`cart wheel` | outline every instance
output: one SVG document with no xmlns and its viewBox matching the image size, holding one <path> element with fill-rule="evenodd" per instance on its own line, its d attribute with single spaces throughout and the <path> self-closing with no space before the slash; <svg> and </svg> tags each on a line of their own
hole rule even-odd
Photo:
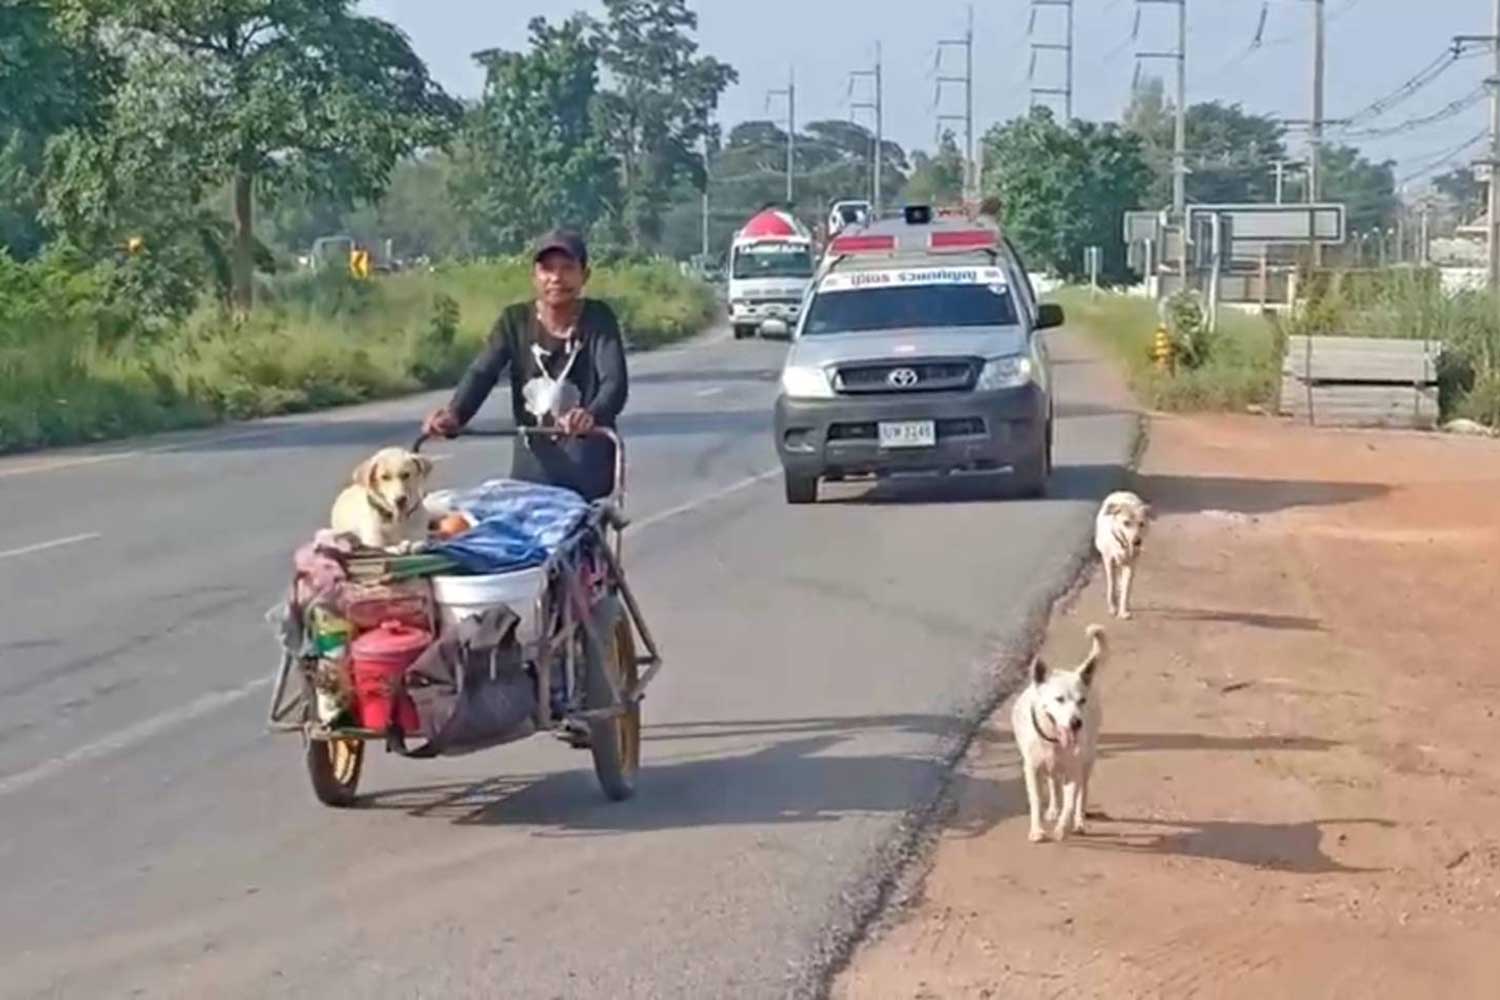
<svg viewBox="0 0 1500 1000">
<path fill-rule="evenodd" d="M 597 778 L 607 797 L 614 801 L 626 800 L 634 794 L 640 759 L 641 710 L 638 700 L 623 715 L 589 724 L 591 750 Z M 599 657 L 589 656 L 589 681 L 586 702 L 588 708 L 608 707 L 612 702 L 609 684 L 604 681 L 604 671 L 622 693 L 631 690 L 638 678 L 635 649 L 630 623 L 614 602 L 614 611 L 600 617 L 601 622 L 612 623 L 605 632 L 604 647 Z"/>
<path fill-rule="evenodd" d="M 357 787 L 361 773 L 365 747 L 362 740 L 333 739 L 309 741 L 306 751 L 306 760 L 314 792 L 320 802 L 331 807 L 349 807 L 355 803 Z"/>
</svg>

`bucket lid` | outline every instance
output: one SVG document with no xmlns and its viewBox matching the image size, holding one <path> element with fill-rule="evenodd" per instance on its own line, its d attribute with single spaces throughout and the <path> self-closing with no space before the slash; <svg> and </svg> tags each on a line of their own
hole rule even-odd
<svg viewBox="0 0 1500 1000">
<path fill-rule="evenodd" d="M 368 657 L 381 658 L 405 656 L 422 650 L 432 642 L 432 635 L 425 630 L 409 626 L 397 621 L 385 621 L 380 626 L 361 635 L 353 644 L 353 651 L 356 657 Z"/>
</svg>

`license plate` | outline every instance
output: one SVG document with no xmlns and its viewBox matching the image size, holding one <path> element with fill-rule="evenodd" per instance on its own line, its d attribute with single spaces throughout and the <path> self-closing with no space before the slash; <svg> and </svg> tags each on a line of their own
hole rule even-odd
<svg viewBox="0 0 1500 1000">
<path fill-rule="evenodd" d="M 880 422 L 878 426 L 880 446 L 884 448 L 910 448 L 931 447 L 936 444 L 936 430 L 934 421 L 906 421 L 902 422 Z"/>
</svg>

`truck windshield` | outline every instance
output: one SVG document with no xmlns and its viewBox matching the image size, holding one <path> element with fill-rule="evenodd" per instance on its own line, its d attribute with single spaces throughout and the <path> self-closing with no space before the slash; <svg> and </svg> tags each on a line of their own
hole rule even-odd
<svg viewBox="0 0 1500 1000">
<path fill-rule="evenodd" d="M 812 276 L 814 267 L 810 248 L 804 245 L 768 244 L 740 248 L 735 251 L 732 274 L 734 279 L 781 278 L 804 278 Z"/>
<path fill-rule="evenodd" d="M 886 331 L 905 328 L 1001 326 L 1015 324 L 1016 314 L 1008 287 L 977 284 L 934 284 L 828 292 L 814 297 L 803 331 L 804 335 Z"/>
</svg>

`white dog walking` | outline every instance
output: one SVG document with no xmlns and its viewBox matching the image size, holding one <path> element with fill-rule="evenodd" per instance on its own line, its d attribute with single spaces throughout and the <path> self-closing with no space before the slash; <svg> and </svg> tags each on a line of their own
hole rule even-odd
<svg viewBox="0 0 1500 1000">
<path fill-rule="evenodd" d="M 1118 490 L 1105 498 L 1095 520 L 1095 546 L 1103 563 L 1106 581 L 1106 594 L 1110 613 L 1122 619 L 1130 619 L 1129 601 L 1135 563 L 1140 553 L 1150 512 L 1149 506 L 1135 493 Z"/>
<path fill-rule="evenodd" d="M 1102 713 L 1099 692 L 1095 685 L 1095 674 L 1106 653 L 1104 630 L 1095 624 L 1085 630 L 1092 644 L 1088 657 L 1073 671 L 1053 671 L 1039 658 L 1032 664 L 1029 684 L 1015 700 L 1012 710 L 1012 728 L 1022 760 L 1030 817 L 1029 839 L 1034 843 L 1045 840 L 1040 782 L 1046 779 L 1049 801 L 1045 814 L 1046 821 L 1054 824 L 1054 839 L 1063 840 L 1071 832 L 1082 832 Z"/>
</svg>

